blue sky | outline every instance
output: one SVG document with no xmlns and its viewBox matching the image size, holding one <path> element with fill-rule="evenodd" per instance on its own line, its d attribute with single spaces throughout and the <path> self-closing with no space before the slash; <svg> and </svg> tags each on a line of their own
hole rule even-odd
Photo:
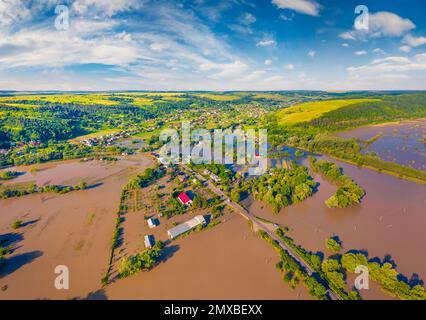
<svg viewBox="0 0 426 320">
<path fill-rule="evenodd" d="M 225 1 L 199 0 L 166 1 L 158 0 L 38 0 L 0 0 L 0 90 L 291 90 L 295 89 L 312 90 L 426 89 L 426 2 L 422 0 L 377 0 L 373 1 L 329 0 L 229 0 Z M 369 30 L 356 30 L 354 26 L 356 16 L 355 7 L 360 4 L 367 5 L 369 12 Z M 66 5 L 69 13 L 69 29 L 60 31 L 54 26 L 58 16 L 55 12 L 56 5 Z"/>
</svg>

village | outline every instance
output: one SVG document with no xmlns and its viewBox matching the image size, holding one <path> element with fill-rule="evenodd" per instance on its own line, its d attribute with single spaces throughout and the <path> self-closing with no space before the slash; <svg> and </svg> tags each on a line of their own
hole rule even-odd
<svg viewBox="0 0 426 320">
<path fill-rule="evenodd" d="M 206 220 L 203 215 L 198 215 L 193 218 L 187 221 L 177 225 L 171 229 L 167 230 L 167 235 L 171 238 L 169 239 L 174 239 L 194 229 L 198 226 L 203 226 L 206 224 Z M 194 203 L 186 192 L 182 192 L 177 197 L 178 201 L 183 205 L 189 207 Z M 156 242 L 154 237 L 151 233 L 144 236 L 144 244 L 146 248 L 150 248 L 154 246 Z M 148 218 L 147 223 L 149 228 L 152 229 L 160 225 L 159 219 L 153 218 Z"/>
<path fill-rule="evenodd" d="M 186 237 L 195 232 L 203 232 L 225 222 L 231 218 L 232 208 L 225 205 L 226 201 L 231 201 L 225 196 L 216 194 L 207 184 L 212 183 L 219 186 L 222 180 L 218 175 L 206 169 L 200 169 L 196 172 L 187 167 L 163 163 L 157 152 L 150 153 L 151 158 L 157 162 L 157 169 L 166 173 L 158 179 L 141 189 L 131 190 L 127 196 L 125 202 L 127 212 L 120 226 L 120 245 L 113 255 L 111 276 L 114 275 L 122 260 L 133 255 L 137 252 L 157 247 L 158 243 L 164 244 L 168 252 L 177 246 L 174 242 L 180 243 L 181 239 Z"/>
<path fill-rule="evenodd" d="M 91 147 L 100 145 L 105 146 L 111 146 L 120 139 L 129 137 L 131 133 L 125 131 L 121 131 L 117 133 L 113 133 L 102 135 L 98 137 L 88 138 L 81 141 L 80 143 L 87 146 Z"/>
<path fill-rule="evenodd" d="M 171 240 L 176 239 L 196 229 L 201 230 L 209 224 L 214 219 L 218 217 L 217 207 L 214 208 L 215 214 L 213 217 L 211 212 L 202 209 L 214 207 L 208 203 L 214 200 L 213 204 L 221 203 L 224 199 L 217 199 L 206 187 L 206 181 L 199 179 L 183 168 L 176 165 L 167 164 L 157 153 L 152 153 L 152 155 L 157 158 L 158 163 L 162 168 L 166 169 L 171 176 L 175 176 L 175 180 L 180 186 L 185 188 L 184 191 L 177 193 L 174 199 L 189 212 L 194 213 L 193 217 L 187 220 L 179 222 L 172 222 L 174 226 L 166 230 L 167 236 Z M 164 214 L 159 212 L 156 218 L 154 215 L 147 218 L 146 223 L 150 231 L 154 230 L 160 226 L 160 218 L 164 218 Z M 221 183 L 221 178 L 207 169 L 205 169 L 200 172 L 204 178 L 209 179 L 216 184 Z M 156 242 L 156 238 L 152 233 L 144 234 L 144 244 L 145 248 L 152 248 Z M 200 199 L 207 201 L 203 204 L 199 204 Z M 197 202 L 194 207 L 194 200 Z M 159 207 L 157 202 L 157 208 Z M 162 212 L 163 210 L 158 210 Z"/>
</svg>

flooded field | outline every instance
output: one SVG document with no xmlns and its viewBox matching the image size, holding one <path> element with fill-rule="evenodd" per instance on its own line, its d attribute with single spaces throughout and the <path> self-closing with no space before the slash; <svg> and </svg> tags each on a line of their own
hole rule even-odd
<svg viewBox="0 0 426 320">
<path fill-rule="evenodd" d="M 229 298 L 250 299 L 311 299 L 303 286 L 293 290 L 285 284 L 275 266 L 279 259 L 277 253 L 264 241 L 258 238 L 250 229 L 244 219 L 237 215 L 227 212 L 218 226 L 202 232 L 196 232 L 167 244 L 165 258 L 156 269 L 124 279 L 117 280 L 105 288 L 101 288 L 101 279 L 108 265 L 111 241 L 121 188 L 132 176 L 153 164 L 153 159 L 143 156 L 132 156 L 110 163 L 99 161 L 66 161 L 34 166 L 36 170 L 30 173 L 28 167 L 18 167 L 13 169 L 23 173 L 14 183 L 36 182 L 40 184 L 73 184 L 83 180 L 92 183 L 96 181 L 98 185 L 91 189 L 73 192 L 64 195 L 48 194 L 36 194 L 14 199 L 1 200 L 0 233 L 2 242 L 13 245 L 15 249 L 7 258 L 7 264 L 0 270 L 0 299 L 65 299 L 69 298 L 114 299 L 163 299 L 208 298 L 225 299 Z M 185 221 L 196 214 L 208 214 L 208 211 L 190 213 L 167 220 L 161 219 L 161 225 L 154 230 L 148 228 L 144 216 L 157 213 L 146 208 L 129 211 L 125 216 L 123 244 L 117 251 L 117 261 L 124 255 L 133 254 L 143 249 L 143 235 L 150 233 L 155 235 L 157 240 L 168 240 L 166 230 L 172 227 L 173 223 Z M 54 268 L 59 265 L 67 265 L 70 271 L 70 290 L 56 290 L 54 286 Z M 16 219 L 22 220 L 25 225 L 14 231 L 11 226 Z M 167 179 L 163 178 L 160 184 L 164 184 Z"/>
<path fill-rule="evenodd" d="M 335 192 L 336 187 L 323 179 L 321 175 L 317 175 L 315 179 L 320 185 L 317 193 L 303 202 L 284 209 L 277 215 L 273 214 L 271 209 L 267 205 L 249 199 L 245 200 L 245 206 L 255 214 L 289 227 L 291 231 L 289 235 L 294 238 L 296 242 L 311 251 L 325 251 L 324 240 L 331 235 L 338 235 L 343 242 L 343 250 L 362 249 L 368 251 L 370 258 L 377 257 L 382 259 L 388 256 L 396 263 L 398 271 L 409 278 L 415 273 L 419 275 L 421 279 L 426 280 L 426 256 L 423 251 L 426 240 L 426 186 L 387 175 L 378 173 L 368 169 L 360 169 L 351 165 L 339 162 L 345 173 L 350 176 L 366 190 L 366 194 L 360 205 L 344 209 L 330 209 L 323 203 Z M 382 298 L 387 297 L 378 290 L 371 290 L 365 297 L 372 298 Z"/>
<path fill-rule="evenodd" d="M 245 220 L 239 216 L 228 212 L 221 219 L 222 223 L 209 230 L 194 232 L 185 237 L 167 243 L 165 258 L 155 269 L 124 279 L 116 279 L 105 288 L 101 288 L 101 279 L 108 265 L 111 241 L 121 188 L 134 175 L 154 164 L 154 159 L 142 154 L 122 158 L 116 162 L 94 161 L 66 161 L 12 169 L 24 174 L 4 184 L 35 182 L 40 185 L 49 184 L 74 185 L 84 180 L 95 187 L 62 195 L 52 194 L 36 194 L 14 199 L 0 200 L 0 242 L 5 240 L 15 248 L 4 267 L 0 271 L 0 299 L 45 299 L 87 298 L 94 299 L 311 299 L 302 284 L 293 291 L 283 280 L 275 265 L 278 261 L 278 256 L 274 249 L 250 230 Z M 250 199 L 244 200 L 244 205 L 255 214 L 289 227 L 295 242 L 310 250 L 326 252 L 324 242 L 327 237 L 337 234 L 343 242 L 343 250 L 360 249 L 368 251 L 370 258 L 377 257 L 395 261 L 398 271 L 409 278 L 414 274 L 426 280 L 426 256 L 424 252 L 426 221 L 426 186 L 339 162 L 345 172 L 366 190 L 366 195 L 360 205 L 345 209 L 328 209 L 324 203 L 337 189 L 319 174 L 314 179 L 320 183 L 317 193 L 303 202 L 284 209 L 276 216 L 268 206 Z M 123 222 L 123 242 L 116 252 L 115 265 L 124 256 L 143 250 L 143 235 L 152 233 L 157 240 L 169 241 L 166 231 L 176 223 L 185 221 L 197 214 L 209 215 L 207 208 L 169 219 L 160 218 L 160 226 L 149 230 L 145 217 L 158 215 L 154 203 L 155 192 L 171 194 L 173 187 L 165 176 L 157 183 L 163 187 L 151 186 L 132 195 L 129 210 Z M 70 271 L 70 291 L 61 291 L 54 289 L 54 268 L 58 265 L 67 265 Z M 370 291 L 361 293 L 365 299 L 391 299 L 374 283 L 370 283 Z M 18 219 L 24 222 L 23 227 L 13 231 L 11 224 Z M 287 166 L 285 162 L 273 159 L 272 164 L 276 166 Z M 306 154 L 296 160 L 307 164 Z M 348 283 L 353 283 L 354 275 L 348 275 Z"/>
<path fill-rule="evenodd" d="M 0 231 L 1 241 L 14 247 L 13 253 L 7 257 L 6 265 L 0 270 L 0 299 L 29 299 L 85 297 L 89 292 L 100 287 L 100 280 L 107 266 L 110 251 L 111 239 L 115 221 L 115 214 L 119 201 L 119 196 L 122 186 L 135 174 L 153 164 L 153 160 L 145 156 L 140 156 L 113 163 L 105 163 L 98 161 L 83 162 L 73 161 L 59 162 L 47 165 L 36 166 L 38 170 L 34 176 L 30 173 L 20 176 L 21 181 L 34 180 L 41 184 L 48 183 L 66 184 L 82 180 L 99 183 L 96 187 L 63 195 L 49 194 L 37 194 L 0 201 L 1 214 L 0 219 Z M 55 290 L 54 285 L 54 268 L 59 265 L 67 265 L 70 272 L 70 290 Z M 11 228 L 12 222 L 19 219 L 23 221 L 23 226 L 16 231 Z M 28 168 L 16 168 L 21 172 Z"/>
<path fill-rule="evenodd" d="M 165 203 L 176 185 L 167 176 L 160 179 L 157 183 L 142 190 L 144 201 L 141 209 L 133 210 L 136 206 L 131 204 L 140 197 L 133 193 L 129 202 L 130 210 L 126 213 L 122 227 L 122 243 L 114 255 L 111 277 L 113 283 L 102 290 L 93 294 L 91 298 L 130 299 L 254 299 L 305 299 L 310 298 L 303 286 L 293 291 L 283 281 L 275 266 L 279 259 L 278 254 L 264 241 L 260 239 L 252 232 L 244 219 L 225 208 L 222 216 L 217 218 L 222 222 L 208 230 L 192 232 L 172 242 L 167 234 L 167 230 L 198 215 L 202 215 L 207 219 L 211 218 L 209 208 L 190 209 L 183 215 L 176 215 L 167 220 L 157 209 L 155 196 L 157 188 L 162 195 L 159 200 Z M 143 237 L 148 234 L 152 235 L 166 244 L 164 256 L 159 266 L 148 272 L 144 272 L 125 279 L 117 279 L 117 268 L 122 258 L 144 250 Z M 152 217 L 158 220 L 159 225 L 152 229 L 148 227 L 146 217 Z M 206 189 L 197 189 L 196 193 L 201 194 L 207 199 L 211 198 Z"/>
<path fill-rule="evenodd" d="M 280 273 L 276 270 L 275 265 L 279 260 L 277 253 L 264 241 L 260 239 L 252 232 L 243 218 L 234 214 L 226 217 L 227 221 L 209 230 L 193 233 L 183 238 L 172 242 L 168 247 L 168 259 L 150 272 L 144 272 L 128 278 L 117 281 L 103 290 L 94 294 L 92 298 L 129 299 L 311 299 L 302 285 L 293 290 L 283 282 Z"/>
<path fill-rule="evenodd" d="M 33 182 L 41 186 L 50 184 L 65 185 L 76 185 L 82 180 L 93 183 L 99 180 L 99 181 L 111 175 L 117 174 L 121 170 L 126 169 L 122 166 L 114 166 L 111 162 L 93 161 L 79 161 L 72 160 L 67 161 L 43 164 L 36 166 L 23 166 L 10 168 L 8 170 L 22 173 L 17 178 L 3 182 L 4 185 L 11 185 L 21 183 L 28 183 Z"/>
<path fill-rule="evenodd" d="M 382 160 L 399 163 L 399 164 L 422 170 L 426 170 L 426 145 L 425 141 L 426 135 L 426 119 L 412 121 L 404 121 L 399 123 L 395 123 L 363 127 L 337 134 L 341 137 L 348 138 L 354 137 L 366 141 L 370 141 L 363 153 L 375 152 Z"/>
</svg>

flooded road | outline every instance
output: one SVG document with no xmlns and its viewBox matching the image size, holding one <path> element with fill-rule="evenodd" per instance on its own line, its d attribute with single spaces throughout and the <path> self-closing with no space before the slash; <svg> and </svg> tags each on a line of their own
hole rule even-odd
<svg viewBox="0 0 426 320">
<path fill-rule="evenodd" d="M 116 282 L 102 289 L 100 280 L 107 267 L 111 241 L 121 188 L 135 174 L 154 164 L 148 156 L 136 155 L 112 162 L 91 161 L 87 162 L 69 161 L 39 165 L 33 174 L 27 167 L 15 168 L 24 173 L 12 183 L 34 181 L 40 184 L 75 184 L 82 180 L 100 183 L 96 188 L 61 195 L 49 194 L 36 194 L 14 199 L 0 200 L 0 241 L 8 238 L 15 248 L 6 265 L 0 272 L 0 287 L 7 289 L 0 292 L 0 299 L 22 298 L 27 299 L 43 298 L 64 299 L 73 297 L 99 299 L 308 299 L 309 295 L 301 284 L 293 291 L 283 280 L 275 265 L 278 261 L 278 255 L 267 243 L 254 235 L 242 218 L 234 214 L 225 215 L 226 222 L 207 231 L 194 233 L 172 242 L 168 250 L 167 259 L 154 269 Z M 254 214 L 290 227 L 290 234 L 296 242 L 309 250 L 325 252 L 324 240 L 331 235 L 338 235 L 343 242 L 343 250 L 366 249 L 370 258 L 389 256 L 396 263 L 398 271 L 409 278 L 416 272 L 422 280 L 426 280 L 426 256 L 424 252 L 426 237 L 426 186 L 344 163 L 338 164 L 368 192 L 360 205 L 344 209 L 328 209 L 324 203 L 337 189 L 318 174 L 315 179 L 320 185 L 317 193 L 303 202 L 283 209 L 279 215 L 274 215 L 267 205 L 247 199 L 244 203 Z M 125 240 L 131 252 L 142 247 L 141 235 L 147 232 L 143 217 L 131 216 L 124 224 L 127 231 Z M 62 291 L 54 289 L 54 268 L 58 265 L 67 265 L 70 271 L 70 290 Z M 371 299 L 390 298 L 372 283 L 371 290 L 363 294 L 364 298 Z M 24 220 L 24 226 L 16 231 L 10 227 L 16 219 Z M 167 222 L 162 228 L 170 227 Z M 354 278 L 350 274 L 348 282 Z M 186 215 L 178 218 L 185 220 Z"/>
<path fill-rule="evenodd" d="M 330 209 L 323 203 L 335 192 L 336 187 L 327 181 L 319 174 L 314 177 L 320 184 L 318 191 L 313 196 L 302 202 L 283 209 L 278 215 L 273 214 L 271 209 L 265 204 L 249 199 L 245 200 L 245 206 L 253 213 L 291 228 L 289 235 L 294 238 L 295 242 L 312 251 L 325 251 L 324 241 L 329 236 L 338 235 L 343 242 L 344 251 L 355 249 L 365 249 L 369 254 L 369 258 L 378 257 L 382 259 L 388 255 L 395 261 L 399 272 L 410 278 L 413 273 L 418 274 L 422 280 L 426 280 L 426 256 L 424 248 L 426 241 L 426 186 L 369 170 L 364 168 L 360 169 L 348 164 L 337 162 L 343 168 L 345 173 L 350 176 L 366 190 L 366 195 L 363 199 L 361 204 L 344 209 Z M 383 294 L 377 290 L 377 294 L 370 293 L 369 298 L 383 298 Z"/>
<path fill-rule="evenodd" d="M 245 220 L 234 214 L 226 214 L 224 223 L 204 232 L 197 232 L 171 243 L 167 248 L 167 259 L 154 269 L 116 282 L 102 289 L 101 280 L 108 265 L 112 237 L 121 188 L 132 176 L 153 164 L 153 159 L 146 157 L 131 156 L 114 163 L 95 161 L 85 162 L 69 161 L 38 165 L 35 174 L 29 173 L 27 167 L 15 168 L 27 174 L 19 176 L 19 182 L 36 181 L 40 184 L 50 183 L 71 184 L 80 181 L 99 181 L 100 185 L 92 189 L 73 192 L 64 195 L 48 194 L 37 194 L 0 201 L 0 230 L 1 240 L 6 240 L 16 248 L 0 272 L 0 287 L 6 289 L 0 292 L 0 299 L 65 299 L 69 298 L 114 299 L 183 299 L 188 298 L 237 299 L 311 299 L 303 285 L 294 290 L 284 283 L 275 265 L 279 260 L 277 253 L 265 242 L 252 233 Z M 132 251 L 141 249 L 143 241 L 140 235 L 148 232 L 143 216 L 135 217 L 142 213 L 130 212 L 125 222 L 125 247 Z M 70 273 L 70 290 L 58 290 L 54 288 L 55 268 L 58 264 L 68 266 Z M 160 225 L 162 233 L 156 238 L 165 240 L 165 229 L 170 228 L 172 220 Z M 24 221 L 24 226 L 16 231 L 11 228 L 11 224 L 18 219 Z M 176 218 L 183 221 L 189 219 L 186 215 Z"/>
</svg>

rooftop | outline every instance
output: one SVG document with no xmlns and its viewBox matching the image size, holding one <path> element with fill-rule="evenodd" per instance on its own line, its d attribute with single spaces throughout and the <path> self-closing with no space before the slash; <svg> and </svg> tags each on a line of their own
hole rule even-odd
<svg viewBox="0 0 426 320">
<path fill-rule="evenodd" d="M 192 202 L 192 201 L 189 197 L 185 192 L 183 192 L 179 194 L 178 198 L 182 203 L 183 204 L 185 205 Z"/>
<path fill-rule="evenodd" d="M 201 224 L 205 224 L 206 221 L 202 215 L 198 215 L 192 219 L 185 222 L 169 230 L 168 231 L 169 236 L 173 239 L 180 235 L 189 231 L 197 226 Z"/>
</svg>

